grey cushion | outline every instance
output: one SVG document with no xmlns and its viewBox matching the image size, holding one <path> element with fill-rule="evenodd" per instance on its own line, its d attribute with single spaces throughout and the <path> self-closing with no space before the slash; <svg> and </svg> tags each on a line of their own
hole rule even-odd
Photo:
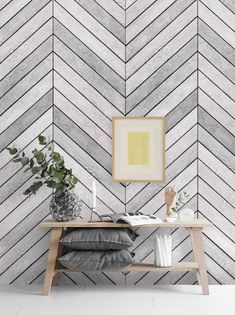
<svg viewBox="0 0 235 315">
<path fill-rule="evenodd" d="M 119 270 L 134 263 L 134 261 L 129 251 L 125 249 L 118 251 L 72 251 L 59 258 L 59 262 L 64 266 L 69 269 L 81 271 L 92 271 L 115 270 Z"/>
<path fill-rule="evenodd" d="M 80 229 L 75 229 L 71 232 L 67 234 L 64 238 L 62 238 L 60 242 L 70 248 L 80 250 L 118 250 L 125 249 L 131 246 L 138 235 L 130 229 L 126 228 L 78 228 Z"/>
</svg>

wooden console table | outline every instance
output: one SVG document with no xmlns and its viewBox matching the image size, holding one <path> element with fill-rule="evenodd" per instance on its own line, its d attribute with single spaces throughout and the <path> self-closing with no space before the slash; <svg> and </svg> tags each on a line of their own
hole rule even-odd
<svg viewBox="0 0 235 315">
<path fill-rule="evenodd" d="M 156 228 L 186 228 L 190 234 L 195 262 L 179 262 L 169 267 L 155 267 L 151 264 L 141 263 L 137 263 L 121 270 L 123 271 L 149 271 L 153 272 L 180 271 L 193 271 L 197 273 L 198 282 L 201 286 L 204 296 L 209 294 L 208 282 L 203 244 L 203 233 L 202 235 L 203 228 L 212 226 L 212 224 L 203 219 L 194 219 L 196 220 L 186 222 L 178 221 L 171 223 L 165 222 L 149 225 L 141 225 L 140 227 L 149 228 L 147 227 Z M 71 270 L 61 266 L 56 260 L 61 256 L 62 250 L 62 246 L 59 242 L 61 237 L 65 235 L 67 228 L 107 228 L 124 227 L 122 228 L 131 227 L 127 224 L 120 224 L 109 222 L 87 222 L 78 220 L 66 222 L 58 222 L 52 219 L 49 219 L 42 222 L 40 226 L 44 228 L 52 228 L 48 259 L 44 283 L 43 294 L 45 295 L 49 295 L 51 289 L 51 285 L 56 285 L 58 280 L 58 276 L 60 272 L 73 271 L 78 271 L 76 270 Z"/>
</svg>

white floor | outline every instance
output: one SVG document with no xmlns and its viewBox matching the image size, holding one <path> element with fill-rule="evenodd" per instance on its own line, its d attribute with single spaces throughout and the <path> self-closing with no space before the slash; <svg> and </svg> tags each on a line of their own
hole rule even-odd
<svg viewBox="0 0 235 315">
<path fill-rule="evenodd" d="M 215 315 L 219 314 L 224 315 L 235 315 L 235 286 L 210 286 L 210 296 L 205 296 L 201 295 L 200 287 L 196 286 L 169 286 L 139 287 L 102 286 L 88 287 L 66 286 L 62 286 L 53 287 L 51 295 L 47 297 L 41 295 L 41 286 L 27 286 L 23 287 L 9 286 L 0 286 L 0 315 L 65 315 L 69 314 L 76 315 L 144 315 L 150 315 L 154 314 L 163 315 Z"/>
</svg>

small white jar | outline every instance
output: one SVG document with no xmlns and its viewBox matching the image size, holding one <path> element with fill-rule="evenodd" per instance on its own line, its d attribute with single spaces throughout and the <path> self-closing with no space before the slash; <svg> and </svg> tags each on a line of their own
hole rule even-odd
<svg viewBox="0 0 235 315">
<path fill-rule="evenodd" d="M 190 221 L 195 219 L 194 211 L 192 209 L 188 208 L 185 208 L 181 210 L 180 209 L 179 218 L 182 221 Z"/>
</svg>

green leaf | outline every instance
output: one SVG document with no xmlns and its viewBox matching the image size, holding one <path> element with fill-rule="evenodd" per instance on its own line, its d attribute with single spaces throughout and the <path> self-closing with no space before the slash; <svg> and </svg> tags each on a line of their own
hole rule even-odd
<svg viewBox="0 0 235 315">
<path fill-rule="evenodd" d="M 57 196 L 61 195 L 63 193 L 63 189 L 56 189 L 55 194 Z"/>
<path fill-rule="evenodd" d="M 65 182 L 69 184 L 71 183 L 72 178 L 70 174 L 67 174 L 64 179 Z"/>
<path fill-rule="evenodd" d="M 23 156 L 21 160 L 22 165 L 24 166 L 28 164 L 29 162 L 29 158 L 25 156 Z"/>
<path fill-rule="evenodd" d="M 44 156 L 43 152 L 39 151 L 35 149 L 33 152 L 34 156 L 37 160 L 38 164 L 42 164 L 44 161 Z"/>
<path fill-rule="evenodd" d="M 32 169 L 34 165 L 34 160 L 32 159 L 30 159 L 30 163 L 29 164 Z"/>
<path fill-rule="evenodd" d="M 45 136 L 41 135 L 38 136 L 39 144 L 42 145 L 46 145 L 47 144 L 47 140 Z"/>
<path fill-rule="evenodd" d="M 57 184 L 58 185 L 55 181 L 51 180 L 47 181 L 46 180 L 47 187 L 52 188 L 57 188 Z"/>
<path fill-rule="evenodd" d="M 21 162 L 21 158 L 16 158 L 18 159 L 14 159 L 13 162 L 16 163 Z"/>
<path fill-rule="evenodd" d="M 53 177 L 53 181 L 57 184 L 60 184 L 61 182 L 61 180 L 55 177 Z"/>
<path fill-rule="evenodd" d="M 37 181 L 39 182 L 35 182 L 34 185 L 35 193 L 43 184 L 43 182 L 41 181 Z"/>
<path fill-rule="evenodd" d="M 23 193 L 25 195 L 30 195 L 31 194 L 31 190 L 30 189 L 26 189 Z"/>
<path fill-rule="evenodd" d="M 31 170 L 31 167 L 29 167 L 25 169 L 24 172 L 25 173 L 30 170 Z"/>
<path fill-rule="evenodd" d="M 63 182 L 64 176 L 63 172 L 57 171 L 55 171 L 53 175 L 53 180 L 57 183 Z"/>
<path fill-rule="evenodd" d="M 48 169 L 49 176 L 50 174 L 52 176 L 54 172 L 54 169 L 52 165 L 50 165 Z"/>
<path fill-rule="evenodd" d="M 43 184 L 43 182 L 41 181 L 37 181 L 39 182 L 34 182 L 23 194 L 27 195 L 32 194 L 36 194 L 36 193 L 38 190 Z"/>
<path fill-rule="evenodd" d="M 33 167 L 32 170 L 33 175 L 34 174 L 38 173 L 41 169 L 41 167 Z"/>
<path fill-rule="evenodd" d="M 61 158 L 63 159 L 61 161 L 57 163 L 57 166 L 61 169 L 65 168 L 64 167 L 64 161 L 62 156 Z"/>
<path fill-rule="evenodd" d="M 33 152 L 34 156 L 36 159 L 40 159 L 43 160 L 44 159 L 44 155 L 43 152 L 35 149 Z"/>
<path fill-rule="evenodd" d="M 78 181 L 78 180 L 74 175 L 72 178 L 72 184 L 75 185 Z"/>
<path fill-rule="evenodd" d="M 48 167 L 48 163 L 45 163 L 43 166 L 42 172 L 41 173 L 41 177 L 45 177 L 45 175 L 47 171 Z"/>
<path fill-rule="evenodd" d="M 51 156 L 54 162 L 61 162 L 63 159 L 59 153 L 57 152 L 52 152 Z"/>
<path fill-rule="evenodd" d="M 16 148 L 12 148 L 8 147 L 7 149 L 11 155 L 15 155 L 18 151 Z"/>
</svg>

